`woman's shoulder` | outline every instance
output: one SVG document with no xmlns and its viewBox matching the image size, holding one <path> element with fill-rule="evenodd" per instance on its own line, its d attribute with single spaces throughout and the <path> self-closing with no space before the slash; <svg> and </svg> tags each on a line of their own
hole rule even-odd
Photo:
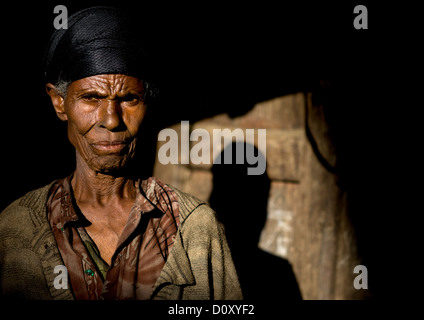
<svg viewBox="0 0 424 320">
<path fill-rule="evenodd" d="M 10 229 L 14 226 L 26 225 L 29 223 L 35 226 L 45 220 L 43 213 L 45 213 L 45 208 L 49 190 L 54 182 L 54 181 L 47 185 L 28 192 L 8 205 L 0 214 L 0 230 Z"/>
<path fill-rule="evenodd" d="M 211 208 L 208 202 L 200 199 L 173 186 L 169 185 L 177 195 L 180 209 L 180 214 L 183 222 L 190 216 L 194 213 L 196 214 L 196 219 L 205 218 L 210 218 L 215 219 L 216 215 L 215 211 Z"/>
</svg>

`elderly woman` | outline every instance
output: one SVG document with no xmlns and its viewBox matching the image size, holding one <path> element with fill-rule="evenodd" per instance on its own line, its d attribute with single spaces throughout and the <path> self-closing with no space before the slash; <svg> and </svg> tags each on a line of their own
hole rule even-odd
<svg viewBox="0 0 424 320">
<path fill-rule="evenodd" d="M 46 54 L 46 89 L 59 119 L 67 122 L 69 140 L 76 150 L 76 169 L 71 175 L 27 194 L 14 202 L 0 214 L 0 287 L 2 296 L 33 299 L 242 299 L 239 283 L 223 230 L 211 208 L 204 202 L 167 185 L 155 178 L 142 179 L 133 175 L 134 157 L 148 106 L 149 99 L 152 94 L 148 68 L 135 31 L 124 15 L 114 8 L 96 7 L 83 10 L 70 17 L 67 29 L 56 30 L 51 39 Z M 62 270 L 69 278 L 64 277 L 56 270 Z"/>
</svg>

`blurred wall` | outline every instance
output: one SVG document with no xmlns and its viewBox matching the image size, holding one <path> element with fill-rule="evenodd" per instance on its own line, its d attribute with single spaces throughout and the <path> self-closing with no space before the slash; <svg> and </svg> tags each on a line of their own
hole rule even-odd
<svg viewBox="0 0 424 320">
<path fill-rule="evenodd" d="M 337 161 L 336 153 L 328 132 L 323 106 L 315 103 L 311 93 L 297 92 L 257 103 L 254 107 L 242 116 L 230 117 L 226 112 L 190 124 L 190 131 L 199 128 L 205 129 L 212 135 L 213 129 L 248 129 L 266 129 L 266 154 L 267 166 L 266 173 L 270 180 L 270 187 L 267 206 L 267 218 L 258 243 L 260 248 L 276 256 L 286 259 L 291 264 L 303 298 L 308 299 L 366 299 L 367 291 L 354 289 L 353 282 L 356 275 L 353 270 L 360 262 L 357 251 L 355 233 L 349 218 L 346 193 L 338 186 L 338 175 L 331 171 Z M 213 186 L 212 164 L 171 164 L 163 165 L 156 159 L 154 175 L 175 186 L 204 200 L 209 201 Z M 181 142 L 181 123 L 169 126 L 177 131 Z M 166 142 L 158 142 L 157 150 Z M 214 155 L 211 142 L 211 163 Z M 256 136 L 255 145 L 261 149 Z M 191 141 L 190 148 L 199 143 Z M 240 201 L 251 201 L 249 198 Z"/>
</svg>

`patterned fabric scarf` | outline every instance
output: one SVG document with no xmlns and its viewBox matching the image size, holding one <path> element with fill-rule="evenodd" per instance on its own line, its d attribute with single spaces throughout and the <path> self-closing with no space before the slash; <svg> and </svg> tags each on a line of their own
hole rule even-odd
<svg viewBox="0 0 424 320">
<path fill-rule="evenodd" d="M 70 176 L 55 183 L 51 189 L 47 203 L 48 218 L 58 245 L 62 258 L 67 269 L 72 290 L 76 299 L 149 299 L 153 292 L 153 288 L 171 250 L 179 224 L 179 206 L 176 194 L 171 188 L 156 178 L 150 178 L 136 183 L 137 195 L 126 224 L 120 238 L 110 266 L 102 259 L 96 245 L 84 228 L 91 224 L 79 209 L 73 196 Z"/>
</svg>

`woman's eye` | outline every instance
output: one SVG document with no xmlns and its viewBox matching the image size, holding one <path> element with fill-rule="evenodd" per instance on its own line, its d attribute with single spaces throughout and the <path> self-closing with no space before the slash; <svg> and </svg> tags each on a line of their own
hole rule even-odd
<svg viewBox="0 0 424 320">
<path fill-rule="evenodd" d="M 123 97 L 121 101 L 131 105 L 138 104 L 140 100 L 140 98 L 138 96 L 134 95 L 127 95 Z"/>
<path fill-rule="evenodd" d="M 85 94 L 87 95 L 83 95 L 82 98 L 84 100 L 90 102 L 96 101 L 102 99 L 103 97 L 98 95 L 92 94 Z"/>
</svg>

